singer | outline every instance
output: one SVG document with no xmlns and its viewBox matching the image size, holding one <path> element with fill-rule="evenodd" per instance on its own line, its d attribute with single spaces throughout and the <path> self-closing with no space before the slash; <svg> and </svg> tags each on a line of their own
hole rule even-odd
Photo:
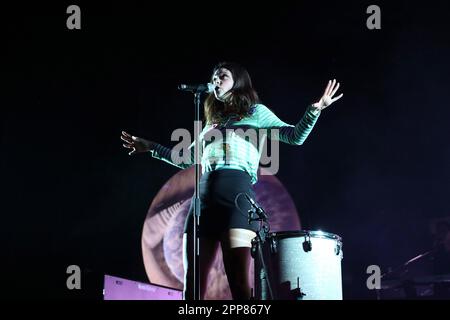
<svg viewBox="0 0 450 320">
<path fill-rule="evenodd" d="M 223 62 L 214 67 L 212 74 L 211 81 L 215 86 L 214 90 L 207 95 L 204 105 L 205 125 L 198 140 L 204 144 L 201 161 L 202 171 L 200 187 L 201 210 L 199 232 L 200 268 L 201 272 L 200 283 L 200 292 L 203 300 L 207 287 L 208 271 L 212 264 L 216 251 L 220 245 L 222 252 L 225 269 L 233 299 L 249 299 L 251 294 L 248 272 L 249 271 L 251 240 L 256 236 L 257 222 L 249 223 L 246 214 L 251 205 L 244 197 L 235 197 L 243 192 L 256 199 L 251 185 L 256 184 L 260 157 L 259 146 L 252 143 L 227 130 L 222 139 L 208 139 L 208 134 L 213 128 L 218 130 L 246 128 L 278 130 L 277 140 L 294 145 L 302 145 L 310 133 L 319 117 L 321 111 L 343 96 L 343 94 L 334 97 L 340 85 L 335 80 L 329 81 L 321 98 L 307 108 L 296 125 L 291 125 L 282 121 L 267 107 L 260 102 L 247 71 L 237 63 Z M 128 155 L 140 153 L 150 153 L 153 157 L 172 164 L 183 169 L 193 165 L 193 149 L 190 163 L 175 163 L 171 158 L 171 150 L 155 142 L 138 137 L 122 131 L 123 146 L 131 150 Z M 193 298 L 190 278 L 194 272 L 192 265 L 193 258 L 192 241 L 193 205 L 191 205 L 185 226 L 183 238 L 183 259 L 185 274 L 184 299 L 189 300 Z"/>
</svg>

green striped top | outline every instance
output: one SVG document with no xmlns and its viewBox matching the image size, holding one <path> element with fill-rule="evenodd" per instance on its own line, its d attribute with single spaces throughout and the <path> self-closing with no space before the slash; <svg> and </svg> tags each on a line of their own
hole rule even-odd
<svg viewBox="0 0 450 320">
<path fill-rule="evenodd" d="M 225 124 L 209 124 L 205 125 L 199 136 L 200 154 L 202 173 L 214 170 L 227 169 L 236 169 L 245 171 L 251 176 L 253 185 L 257 182 L 257 172 L 264 143 L 266 137 L 293 145 L 302 145 L 313 128 L 320 115 L 320 111 L 316 111 L 311 108 L 307 109 L 303 116 L 295 126 L 286 123 L 281 120 L 268 108 L 262 104 L 256 104 L 251 108 L 247 117 L 240 119 L 229 117 Z M 152 157 L 162 160 L 183 169 L 195 164 L 194 152 L 195 140 L 189 147 L 190 153 L 184 161 L 179 161 L 182 152 L 176 151 L 155 143 L 150 150 Z M 178 153 L 178 157 L 174 156 Z M 270 155 L 273 157 L 278 155 Z"/>
</svg>

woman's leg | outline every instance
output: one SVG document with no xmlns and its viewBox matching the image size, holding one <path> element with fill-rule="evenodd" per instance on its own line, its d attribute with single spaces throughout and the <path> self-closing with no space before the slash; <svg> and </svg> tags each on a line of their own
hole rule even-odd
<svg viewBox="0 0 450 320">
<path fill-rule="evenodd" d="M 253 231 L 242 229 L 229 229 L 221 236 L 221 243 L 224 265 L 233 299 L 238 300 L 247 300 L 251 298 L 251 289 L 249 275 L 249 271 L 251 259 L 251 241 L 256 235 Z"/>
<path fill-rule="evenodd" d="M 199 257 L 200 275 L 200 296 L 203 301 L 206 293 L 208 274 L 214 260 L 219 242 L 220 241 L 201 237 L 199 239 L 199 247 L 200 253 Z M 185 300 L 194 300 L 194 289 L 192 285 L 195 271 L 193 267 L 194 256 L 193 241 L 192 233 L 183 233 L 183 263 L 185 275 L 184 278 L 184 290 L 183 294 Z"/>
</svg>

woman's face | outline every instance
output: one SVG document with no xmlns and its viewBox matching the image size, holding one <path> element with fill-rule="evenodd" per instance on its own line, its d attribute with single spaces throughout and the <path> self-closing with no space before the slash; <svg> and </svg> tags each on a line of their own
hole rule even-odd
<svg viewBox="0 0 450 320">
<path fill-rule="evenodd" d="M 222 68 L 216 71 L 213 76 L 212 83 L 217 86 L 216 87 L 214 91 L 214 94 L 217 100 L 223 101 L 225 97 L 225 96 L 232 88 L 234 84 L 234 80 L 233 79 L 232 74 L 228 69 Z"/>
</svg>

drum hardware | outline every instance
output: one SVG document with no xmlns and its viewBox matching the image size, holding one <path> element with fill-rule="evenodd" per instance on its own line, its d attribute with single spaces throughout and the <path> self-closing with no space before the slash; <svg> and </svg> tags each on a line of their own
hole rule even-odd
<svg viewBox="0 0 450 320">
<path fill-rule="evenodd" d="M 255 258 L 256 254 L 257 246 L 259 243 L 265 243 L 266 239 L 267 236 L 270 230 L 270 227 L 266 225 L 264 225 L 255 233 L 257 233 L 257 237 L 253 238 L 251 242 L 252 245 L 251 250 L 251 257 L 254 258 Z"/>
<path fill-rule="evenodd" d="M 305 240 L 302 245 L 303 246 L 303 250 L 306 252 L 308 252 L 312 250 L 312 244 L 310 238 L 310 234 L 307 232 L 305 236 Z"/>
<path fill-rule="evenodd" d="M 251 241 L 251 256 L 254 260 L 256 254 L 257 248 L 256 249 L 257 242 L 257 238 L 253 238 Z"/>
<path fill-rule="evenodd" d="M 263 249 L 261 245 L 265 243 L 270 230 L 270 226 L 268 222 L 268 216 L 264 209 L 260 206 L 247 194 L 243 193 L 249 202 L 251 204 L 252 208 L 248 210 L 248 221 L 249 225 L 252 221 L 260 221 L 260 229 L 256 232 L 257 236 L 256 238 L 252 239 L 252 243 L 251 254 L 252 258 L 256 259 L 258 258 L 262 266 L 259 276 L 260 280 L 266 282 L 269 293 L 271 299 L 275 299 L 272 289 L 270 274 L 267 268 L 262 251 Z M 270 245 L 271 250 L 276 250 L 276 242 Z M 236 198 L 240 196 L 242 194 L 238 194 Z M 256 252 L 258 252 L 258 257 L 256 257 Z"/>
<path fill-rule="evenodd" d="M 272 286 L 273 280 L 270 273 L 265 260 L 263 252 L 264 247 L 263 249 L 262 243 L 259 239 L 255 241 L 257 247 L 258 248 L 254 250 L 258 252 L 258 257 L 254 260 L 260 259 L 258 260 L 261 264 L 261 269 L 259 273 L 259 279 L 259 280 L 267 285 L 267 290 L 268 288 L 270 298 L 271 300 L 275 300 L 276 298 L 272 289 Z M 258 276 L 255 272 L 255 277 L 258 277 Z"/>
<path fill-rule="evenodd" d="M 270 249 L 271 253 L 276 254 L 277 252 L 277 243 L 274 237 L 271 237 L 270 240 Z"/>
<path fill-rule="evenodd" d="M 340 244 L 336 244 L 335 251 L 336 255 L 339 255 L 341 252 L 341 245 Z"/>
<path fill-rule="evenodd" d="M 302 300 L 305 295 L 306 297 L 306 294 L 305 293 L 301 291 L 300 284 L 300 279 L 301 278 L 297 277 L 297 288 L 292 291 L 292 295 L 297 299 L 295 300 Z"/>
</svg>

